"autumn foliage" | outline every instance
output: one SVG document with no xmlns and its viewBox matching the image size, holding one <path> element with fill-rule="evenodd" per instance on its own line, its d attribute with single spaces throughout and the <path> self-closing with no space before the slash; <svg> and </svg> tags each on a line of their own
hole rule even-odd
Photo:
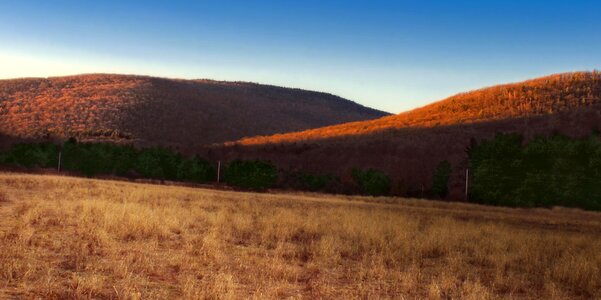
<svg viewBox="0 0 601 300">
<path fill-rule="evenodd" d="M 601 102 L 601 72 L 577 72 L 552 75 L 523 82 L 496 86 L 459 94 L 429 105 L 410 111 L 374 120 L 349 123 L 299 132 L 262 137 L 254 137 L 241 140 L 240 144 L 254 144 L 288 142 L 293 142 L 334 138 L 346 136 L 371 134 L 385 130 L 413 127 L 436 127 L 441 126 L 473 123 L 550 114 L 571 110 L 581 107 L 589 107 L 597 105 Z"/>
<path fill-rule="evenodd" d="M 201 80 L 177 80 L 137 76 L 96 74 L 65 77 L 0 80 L 0 135 L 31 139 L 60 140 L 75 137 L 83 141 L 104 141 L 133 143 L 145 146 L 163 145 L 184 148 L 215 143 L 263 134 L 271 134 L 312 128 L 346 122 L 378 118 L 386 113 L 364 107 L 350 101 L 329 94 L 250 83 Z"/>
<path fill-rule="evenodd" d="M 378 170 L 390 176 L 390 193 L 395 195 L 419 197 L 444 196 L 448 199 L 465 200 L 465 176 L 468 158 L 466 150 L 472 143 L 493 138 L 498 133 L 517 133 L 522 135 L 525 143 L 539 136 L 549 136 L 559 133 L 572 138 L 587 138 L 593 131 L 601 129 L 601 72 L 580 72 L 553 75 L 523 82 L 497 86 L 460 94 L 430 105 L 411 111 L 370 121 L 356 122 L 293 133 L 246 139 L 210 149 L 213 159 L 243 158 L 248 159 L 268 159 L 282 169 L 313 174 L 331 174 L 339 177 L 343 186 L 352 181 L 352 169 L 357 168 Z M 449 161 L 451 171 L 448 181 L 448 190 L 436 186 L 434 175 L 441 161 Z M 355 192 L 344 188 L 341 192 Z"/>
<path fill-rule="evenodd" d="M 100 126 L 86 128 L 78 140 L 87 141 L 125 141 L 144 148 L 153 143 L 159 143 L 185 155 L 197 154 L 214 163 L 220 161 L 227 163 L 238 160 L 271 162 L 279 171 L 277 186 L 351 194 L 357 193 L 382 194 L 417 197 L 430 197 L 460 200 L 465 199 L 465 174 L 468 167 L 467 149 L 474 143 L 493 138 L 498 133 L 516 133 L 521 135 L 526 143 L 540 136 L 545 137 L 561 134 L 570 138 L 584 139 L 601 128 L 601 74 L 597 72 L 581 72 L 554 75 L 518 83 L 497 86 L 457 95 L 413 111 L 369 121 L 348 123 L 301 132 L 245 139 L 235 142 L 206 146 L 207 141 L 222 140 L 229 136 L 263 127 L 264 121 L 281 124 L 287 102 L 282 100 L 298 96 L 312 103 L 319 100 L 310 96 L 334 97 L 322 94 L 242 83 L 167 80 L 147 77 L 96 75 L 51 79 L 50 82 L 85 81 L 99 89 L 105 79 L 107 84 L 128 84 L 117 92 L 107 88 L 103 89 L 104 97 L 135 100 L 100 121 L 121 120 L 118 127 L 122 129 L 133 128 L 116 133 L 105 130 L 89 135 L 90 128 L 104 128 Z M 2 107 L 1 129 L 9 132 L 36 132 L 33 138 L 56 134 L 39 132 L 39 110 L 30 113 L 4 114 L 10 104 L 26 98 L 22 91 L 31 90 L 21 87 L 16 89 L 4 88 Z M 220 122 L 204 122 L 202 115 L 211 115 L 213 106 L 198 107 L 199 100 L 190 95 L 213 95 L 226 113 L 220 120 L 225 127 L 203 127 Z M 256 107 L 271 107 L 273 113 L 266 117 L 231 100 L 230 96 L 242 91 L 247 96 L 262 103 Z M 69 110 L 64 114 L 48 108 L 49 119 L 55 118 L 55 124 L 62 124 L 65 116 L 78 117 L 77 110 Z M 372 170 L 387 177 L 377 176 L 362 181 L 355 170 Z M 45 80 L 0 81 L 6 87 Z M 383 188 L 374 193 L 361 182 L 376 183 Z M 132 98 L 118 96 L 131 88 Z M 72 91 L 72 85 L 65 85 L 60 91 Z M 448 162 L 441 172 L 437 171 L 443 161 Z M 299 118 L 309 118 L 315 116 L 313 112 Z M 286 125 L 297 119 L 287 117 Z M 327 101 L 320 104 L 330 105 L 333 101 Z M 62 135 L 74 132 L 60 131 Z"/>
</svg>

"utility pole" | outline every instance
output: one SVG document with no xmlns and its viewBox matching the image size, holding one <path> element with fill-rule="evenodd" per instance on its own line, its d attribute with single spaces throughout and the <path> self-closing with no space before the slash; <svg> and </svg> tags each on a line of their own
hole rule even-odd
<svg viewBox="0 0 601 300">
<path fill-rule="evenodd" d="M 469 199 L 468 200 L 469 183 L 469 168 L 466 169 L 465 188 L 465 197 L 466 203 Z"/>
<path fill-rule="evenodd" d="M 218 163 L 217 178 L 217 182 L 219 185 L 220 181 L 220 174 L 221 162 L 219 159 Z"/>
<path fill-rule="evenodd" d="M 59 174 L 60 173 L 61 167 L 61 161 L 62 155 L 62 151 L 59 151 L 58 162 L 58 166 L 57 170 Z"/>
</svg>

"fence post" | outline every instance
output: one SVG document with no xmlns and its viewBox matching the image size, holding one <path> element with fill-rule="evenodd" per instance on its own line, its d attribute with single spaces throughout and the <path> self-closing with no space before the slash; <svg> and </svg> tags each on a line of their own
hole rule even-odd
<svg viewBox="0 0 601 300">
<path fill-rule="evenodd" d="M 468 200 L 469 183 L 469 168 L 466 169 L 465 190 L 465 201 L 467 202 L 469 199 Z"/>
<path fill-rule="evenodd" d="M 221 162 L 219 159 L 218 163 L 217 178 L 217 182 L 219 185 L 220 181 L 220 174 Z"/>
</svg>

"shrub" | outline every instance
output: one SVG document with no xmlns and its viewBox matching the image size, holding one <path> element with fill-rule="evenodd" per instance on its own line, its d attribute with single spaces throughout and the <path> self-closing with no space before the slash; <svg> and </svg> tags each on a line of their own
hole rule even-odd
<svg viewBox="0 0 601 300">
<path fill-rule="evenodd" d="M 312 174 L 302 173 L 299 175 L 302 187 L 300 188 L 312 191 L 320 191 L 325 189 L 328 185 L 331 182 L 335 179 L 334 176 L 327 174 L 314 175 Z"/>
<path fill-rule="evenodd" d="M 207 161 L 197 156 L 196 156 L 191 159 L 186 159 L 181 161 L 178 170 L 178 178 L 181 180 L 202 183 L 212 181 L 216 176 L 215 172 L 215 168 Z"/>
<path fill-rule="evenodd" d="M 352 174 L 354 180 L 360 187 L 363 193 L 373 196 L 377 196 L 384 195 L 388 194 L 390 189 L 390 180 L 388 176 L 384 173 L 380 171 L 374 169 L 370 169 L 366 171 L 358 169 L 353 169 Z"/>
<path fill-rule="evenodd" d="M 277 168 L 268 162 L 257 160 L 252 161 L 250 160 L 234 160 L 226 168 L 224 172 L 224 179 L 227 183 L 235 186 L 257 190 L 263 190 L 272 186 L 276 183 L 278 176 Z"/>
</svg>

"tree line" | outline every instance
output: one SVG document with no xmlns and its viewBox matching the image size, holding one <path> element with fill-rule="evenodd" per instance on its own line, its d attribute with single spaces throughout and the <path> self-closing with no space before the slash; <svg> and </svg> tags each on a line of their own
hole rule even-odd
<svg viewBox="0 0 601 300">
<path fill-rule="evenodd" d="M 548 137 L 538 137 L 527 143 L 520 134 L 499 134 L 493 139 L 475 143 L 468 148 L 469 164 L 472 176 L 469 197 L 472 201 L 485 204 L 532 207 L 538 206 L 547 207 L 554 206 L 577 207 L 593 210 L 601 210 L 601 140 L 598 133 L 584 139 L 575 139 L 560 135 L 555 135 Z"/>
<path fill-rule="evenodd" d="M 8 151 L 0 152 L 0 163 L 29 169 L 36 168 L 59 168 L 59 151 L 61 155 L 60 166 L 61 170 L 78 173 L 90 177 L 98 175 L 113 175 L 127 177 L 138 177 L 154 179 L 195 182 L 202 183 L 214 180 L 215 176 L 215 168 L 208 161 L 197 156 L 187 157 L 165 148 L 157 147 L 141 149 L 137 149 L 130 145 L 121 145 L 109 143 L 79 143 L 73 138 L 60 145 L 49 143 L 14 144 Z"/>
<path fill-rule="evenodd" d="M 199 183 L 215 182 L 217 178 L 216 169 L 213 163 L 198 156 L 187 157 L 164 147 L 155 147 L 139 149 L 129 145 L 109 143 L 79 143 L 74 137 L 60 145 L 48 142 L 15 144 L 8 151 L 0 151 L 0 164 L 29 169 L 42 168 L 58 168 L 62 170 L 90 177 L 101 175 L 111 175 L 132 178 L 142 178 Z M 248 189 L 261 190 L 276 186 L 282 172 L 269 162 L 261 160 L 234 160 L 225 166 L 222 173 L 222 181 L 230 185 Z M 360 193 L 376 196 L 387 195 L 390 188 L 390 178 L 382 172 L 371 169 L 367 170 L 353 169 L 353 176 Z M 331 188 L 340 184 L 340 178 L 332 175 L 312 174 L 300 172 L 288 177 L 290 182 L 295 182 L 294 188 L 315 191 L 337 192 L 341 189 Z"/>
<path fill-rule="evenodd" d="M 548 207 L 557 205 L 595 210 L 601 210 L 601 139 L 597 133 L 585 139 L 574 139 L 560 135 L 536 138 L 526 144 L 520 134 L 499 134 L 493 140 L 473 141 L 467 151 L 470 174 L 469 198 L 471 202 L 503 206 Z M 198 156 L 188 157 L 166 148 L 156 147 L 139 149 L 132 146 L 109 143 L 79 143 L 73 138 L 60 145 L 48 143 L 15 144 L 9 150 L 0 152 L 0 164 L 26 168 L 58 168 L 59 152 L 61 153 L 61 169 L 90 177 L 104 175 L 201 183 L 215 182 L 217 177 L 215 164 Z M 390 195 L 392 182 L 388 174 L 376 169 L 353 169 L 349 180 L 329 174 L 314 174 L 279 170 L 271 162 L 260 160 L 235 160 L 227 163 L 222 171 L 222 181 L 230 185 L 255 190 L 263 190 L 276 186 L 304 190 L 338 193 L 352 193 L 376 196 Z M 450 163 L 446 160 L 439 163 L 433 173 L 431 185 L 422 196 L 442 199 L 447 196 L 449 182 L 453 169 Z"/>
</svg>

